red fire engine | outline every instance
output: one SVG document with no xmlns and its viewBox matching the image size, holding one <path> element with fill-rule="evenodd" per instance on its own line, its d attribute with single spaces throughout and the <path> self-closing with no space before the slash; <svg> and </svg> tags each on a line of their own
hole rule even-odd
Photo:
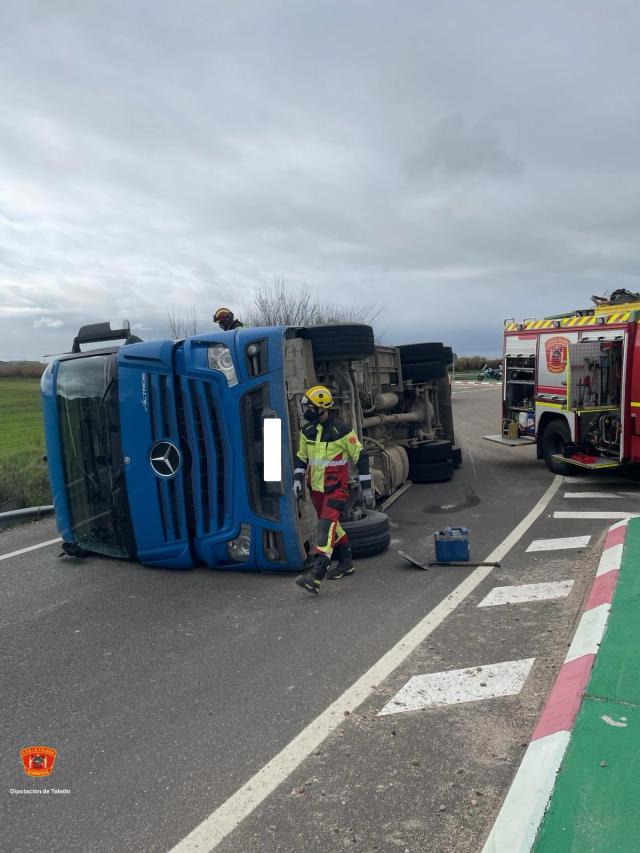
<svg viewBox="0 0 640 853">
<path fill-rule="evenodd" d="M 618 467 L 626 462 L 640 462 L 640 335 L 637 331 L 640 320 L 640 294 L 615 290 L 610 298 L 592 297 L 594 307 L 539 320 L 505 321 L 501 434 L 484 438 L 511 446 L 536 445 L 538 457 L 555 473 L 566 474 L 578 467 L 593 469 Z"/>
</svg>

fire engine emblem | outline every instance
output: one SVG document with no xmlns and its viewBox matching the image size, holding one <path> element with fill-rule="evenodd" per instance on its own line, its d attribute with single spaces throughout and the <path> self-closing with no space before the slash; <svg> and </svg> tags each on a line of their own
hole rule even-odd
<svg viewBox="0 0 640 853">
<path fill-rule="evenodd" d="M 566 368 L 567 360 L 567 349 L 569 342 L 567 338 L 561 337 L 553 337 L 545 342 L 545 353 L 547 369 L 550 373 L 557 374 L 564 373 Z"/>
<path fill-rule="evenodd" d="M 43 746 L 34 746 L 21 749 L 20 754 L 24 771 L 28 776 L 39 777 L 47 776 L 52 772 L 57 752 L 55 749 Z"/>
</svg>

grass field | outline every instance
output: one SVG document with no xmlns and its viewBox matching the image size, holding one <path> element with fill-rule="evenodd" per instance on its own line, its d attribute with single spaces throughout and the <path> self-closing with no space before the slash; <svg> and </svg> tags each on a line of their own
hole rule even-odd
<svg viewBox="0 0 640 853">
<path fill-rule="evenodd" d="M 47 477 L 46 465 L 42 460 L 44 445 L 39 386 L 39 379 L 16 378 L 0 378 L 0 503 L 6 500 L 12 500 L 23 506 L 47 504 L 51 501 Z"/>
<path fill-rule="evenodd" d="M 36 379 L 12 378 L 0 378 L 0 462 L 17 454 L 34 450 L 42 454 L 43 438 L 42 417 L 40 399 L 40 381 Z"/>
</svg>

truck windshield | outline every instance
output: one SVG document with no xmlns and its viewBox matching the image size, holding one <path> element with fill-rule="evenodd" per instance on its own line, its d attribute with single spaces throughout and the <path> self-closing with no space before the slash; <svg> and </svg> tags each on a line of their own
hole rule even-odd
<svg viewBox="0 0 640 853">
<path fill-rule="evenodd" d="M 61 361 L 57 376 L 57 403 L 66 494 L 72 529 L 78 544 L 85 549 L 112 556 L 123 557 L 132 556 L 131 537 L 119 435 L 120 431 L 117 398 L 117 367 L 115 354 L 101 354 Z"/>
</svg>

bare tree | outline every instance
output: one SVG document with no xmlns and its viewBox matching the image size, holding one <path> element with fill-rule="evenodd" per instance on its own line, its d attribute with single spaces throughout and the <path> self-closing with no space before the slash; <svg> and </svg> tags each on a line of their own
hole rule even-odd
<svg viewBox="0 0 640 853">
<path fill-rule="evenodd" d="M 176 340 L 185 338 L 189 336 L 198 334 L 200 330 L 200 325 L 196 308 L 192 306 L 190 310 L 184 315 L 178 315 L 172 311 L 168 311 L 167 318 L 168 328 L 170 337 Z"/>
<path fill-rule="evenodd" d="M 295 290 L 287 287 L 284 279 L 280 278 L 270 284 L 262 283 L 257 287 L 244 319 L 247 326 L 285 325 L 290 326 L 315 325 L 330 323 L 372 323 L 381 312 L 382 307 L 373 303 L 357 304 L 349 306 L 320 301 L 313 296 L 307 285 Z"/>
</svg>

